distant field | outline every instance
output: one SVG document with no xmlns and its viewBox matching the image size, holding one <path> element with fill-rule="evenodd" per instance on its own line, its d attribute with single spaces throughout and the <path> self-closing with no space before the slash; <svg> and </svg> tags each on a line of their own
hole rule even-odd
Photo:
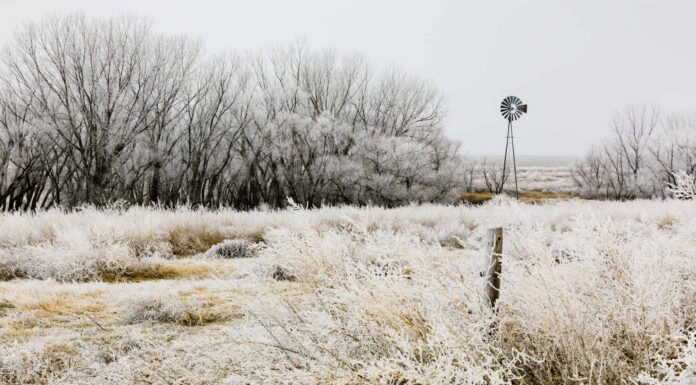
<svg viewBox="0 0 696 385">
<path fill-rule="evenodd" d="M 571 156 L 551 156 L 529 155 L 518 155 L 516 159 L 518 167 L 563 167 L 568 168 L 574 165 L 578 158 Z M 503 162 L 503 155 L 494 155 L 490 156 L 473 156 L 474 159 L 481 159 L 486 158 L 495 161 Z"/>
<path fill-rule="evenodd" d="M 696 210 L 692 201 L 597 202 L 573 200 L 531 205 L 502 197 L 479 206 L 415 206 L 392 209 L 352 207 L 259 212 L 164 210 L 152 209 L 57 211 L 0 215 L 0 384 L 374 384 L 395 385 L 436 384 L 692 384 L 696 381 Z M 488 308 L 482 296 L 486 232 L 493 226 L 504 226 L 502 289 L 496 313 Z"/>
<path fill-rule="evenodd" d="M 577 186 L 573 182 L 571 174 L 571 169 L 577 159 L 573 157 L 551 156 L 520 156 L 517 163 L 518 179 L 518 183 L 520 191 L 534 191 L 558 194 L 575 194 L 577 190 Z M 486 188 L 480 173 L 475 180 L 474 185 L 478 190 Z M 495 162 L 502 165 L 503 160 L 503 156 L 485 157 L 488 162 Z M 512 174 L 506 185 L 506 190 L 514 190 L 514 180 Z M 474 160 L 480 162 L 484 159 L 484 157 L 471 157 Z M 510 172 L 512 172 L 512 167 L 509 168 Z"/>
<path fill-rule="evenodd" d="M 517 160 L 518 178 L 519 189 L 523 191 L 535 191 L 560 194 L 574 194 L 577 190 L 571 176 L 571 169 L 577 158 L 564 156 L 519 156 Z M 481 163 L 485 158 L 487 162 L 495 162 L 502 165 L 503 160 L 502 156 L 474 156 L 470 158 Z M 476 178 L 474 184 L 477 189 L 484 189 L 485 185 L 480 173 Z M 509 180 L 506 184 L 506 190 L 514 190 L 514 180 L 511 175 Z"/>
<path fill-rule="evenodd" d="M 518 169 L 518 182 L 520 190 L 544 191 L 560 193 L 574 193 L 577 189 L 571 178 L 571 167 L 555 166 L 520 166 Z M 508 186 L 512 187 L 515 181 L 511 179 Z"/>
</svg>

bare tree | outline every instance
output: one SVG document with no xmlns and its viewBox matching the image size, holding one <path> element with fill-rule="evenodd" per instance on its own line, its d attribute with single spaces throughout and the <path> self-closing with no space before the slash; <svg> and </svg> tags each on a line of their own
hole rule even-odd
<svg viewBox="0 0 696 385">
<path fill-rule="evenodd" d="M 690 175 L 696 174 L 696 113 L 687 113 L 679 112 L 666 115 L 662 120 L 655 139 L 650 146 L 650 152 L 656 164 L 655 166 L 656 178 L 673 186 L 676 182 L 675 176 L 679 171 L 683 171 Z"/>
<path fill-rule="evenodd" d="M 250 102 L 247 91 L 249 80 L 248 73 L 241 68 L 239 58 L 235 56 L 215 57 L 202 68 L 187 91 L 187 103 L 185 108 L 183 130 L 183 139 L 180 146 L 185 178 L 183 184 L 186 188 L 185 196 L 187 201 L 196 204 L 207 202 L 218 205 L 218 188 L 224 171 L 234 156 L 234 148 L 250 121 Z"/>
<path fill-rule="evenodd" d="M 159 202 L 162 182 L 162 171 L 166 164 L 173 160 L 175 147 L 178 143 L 183 131 L 180 123 L 183 115 L 189 106 L 186 96 L 186 89 L 191 82 L 199 61 L 201 49 L 200 43 L 184 38 L 167 38 L 159 37 L 152 42 L 151 52 L 153 56 L 151 64 L 155 66 L 150 72 L 154 89 L 143 142 L 147 147 L 148 156 L 146 166 L 148 170 L 147 191 L 147 197 L 142 203 L 152 203 Z"/>
<path fill-rule="evenodd" d="M 576 165 L 573 173 L 575 181 L 584 195 L 594 197 L 598 196 L 616 199 L 629 199 L 639 197 L 648 197 L 657 193 L 662 190 L 661 186 L 655 181 L 652 164 L 651 149 L 660 120 L 660 113 L 657 107 L 646 104 L 640 105 L 630 105 L 614 115 L 611 121 L 612 136 L 598 147 L 593 147 L 583 160 Z"/>
<path fill-rule="evenodd" d="M 486 158 L 480 163 L 481 174 L 486 188 L 489 192 L 498 194 L 502 192 L 503 187 L 509 176 L 510 172 L 504 172 L 502 165 L 498 162 L 492 161 Z"/>
<path fill-rule="evenodd" d="M 143 72 L 149 24 L 141 19 L 126 17 L 101 20 L 87 20 L 84 16 L 76 15 L 64 18 L 52 18 L 41 24 L 32 24 L 16 35 L 14 45 L 4 53 L 10 78 L 19 86 L 35 92 L 36 102 L 32 104 L 34 117 L 52 129 L 57 141 L 70 148 L 71 166 L 83 177 L 79 186 L 72 186 L 76 195 L 88 202 L 104 203 L 112 192 L 112 169 L 121 156 L 134 145 L 136 137 L 144 130 L 152 90 L 150 74 Z"/>
<path fill-rule="evenodd" d="M 571 173 L 573 179 L 577 186 L 581 187 L 581 194 L 585 196 L 594 197 L 598 197 L 606 194 L 608 174 L 608 168 L 605 150 L 602 146 L 593 146 L 583 159 L 577 162 Z"/>
</svg>

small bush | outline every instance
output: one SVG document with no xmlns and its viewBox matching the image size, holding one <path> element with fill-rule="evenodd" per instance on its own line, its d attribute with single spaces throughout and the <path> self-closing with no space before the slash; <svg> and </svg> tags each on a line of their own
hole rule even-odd
<svg viewBox="0 0 696 385">
<path fill-rule="evenodd" d="M 13 260 L 6 261 L 1 254 L 0 256 L 0 281 L 8 281 L 13 279 L 24 278 L 26 277 L 26 273 L 22 269 L 15 265 Z"/>
<path fill-rule="evenodd" d="M 8 309 L 14 309 L 15 307 L 13 304 L 8 301 L 3 299 L 4 300 L 0 300 L 0 317 L 4 316 L 6 313 Z"/>
<path fill-rule="evenodd" d="M 184 301 L 180 298 L 169 296 L 162 296 L 158 297 L 146 296 L 130 303 L 124 310 L 126 323 L 131 324 L 135 324 L 148 322 L 169 323 L 187 326 L 199 326 L 222 321 L 229 320 L 235 312 L 236 308 L 232 309 L 233 306 L 225 303 L 216 297 L 209 297 L 201 299 L 192 299 Z"/>
<path fill-rule="evenodd" d="M 276 266 L 272 274 L 272 278 L 277 281 L 283 281 L 294 282 L 298 279 L 297 278 L 296 276 L 290 273 L 285 269 L 279 266 Z"/>
<path fill-rule="evenodd" d="M 206 254 L 210 256 L 218 257 L 227 259 L 242 258 L 248 258 L 252 257 L 251 251 L 246 243 L 242 241 L 238 240 L 226 240 L 221 243 L 214 245 Z"/>
</svg>

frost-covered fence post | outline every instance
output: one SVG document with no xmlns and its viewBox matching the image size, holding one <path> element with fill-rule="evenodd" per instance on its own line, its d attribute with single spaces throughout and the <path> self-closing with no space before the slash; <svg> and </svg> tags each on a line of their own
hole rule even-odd
<svg viewBox="0 0 696 385">
<path fill-rule="evenodd" d="M 503 235 L 503 229 L 500 227 L 488 229 L 487 253 L 490 253 L 486 256 L 488 269 L 486 275 L 485 291 L 487 299 L 489 300 L 491 308 L 495 308 L 496 301 L 498 300 L 500 293 L 500 287 L 501 281 L 500 277 L 502 270 Z"/>
</svg>

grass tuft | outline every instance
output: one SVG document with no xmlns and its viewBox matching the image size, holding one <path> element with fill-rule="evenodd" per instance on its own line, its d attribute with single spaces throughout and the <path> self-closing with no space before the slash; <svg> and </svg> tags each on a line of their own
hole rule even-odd
<svg viewBox="0 0 696 385">
<path fill-rule="evenodd" d="M 166 261 L 158 262 L 147 262 L 122 269 L 105 270 L 101 274 L 101 281 L 112 283 L 119 282 L 139 282 L 151 280 L 195 279 L 199 279 L 212 276 L 219 273 L 223 273 L 226 270 L 220 266 L 215 265 L 202 261 L 186 261 L 182 260 Z"/>
<path fill-rule="evenodd" d="M 229 303 L 216 296 L 212 295 L 177 297 L 165 295 L 161 296 L 147 295 L 128 304 L 124 310 L 125 322 L 129 324 L 135 324 L 148 322 L 177 324 L 185 326 L 201 326 L 229 320 L 240 317 L 239 307 Z"/>
<path fill-rule="evenodd" d="M 226 236 L 221 231 L 205 226 L 183 225 L 179 225 L 169 230 L 168 237 L 168 241 L 171 245 L 173 255 L 177 257 L 185 257 L 194 255 L 205 252 L 213 246 L 220 243 L 225 240 Z"/>
</svg>

